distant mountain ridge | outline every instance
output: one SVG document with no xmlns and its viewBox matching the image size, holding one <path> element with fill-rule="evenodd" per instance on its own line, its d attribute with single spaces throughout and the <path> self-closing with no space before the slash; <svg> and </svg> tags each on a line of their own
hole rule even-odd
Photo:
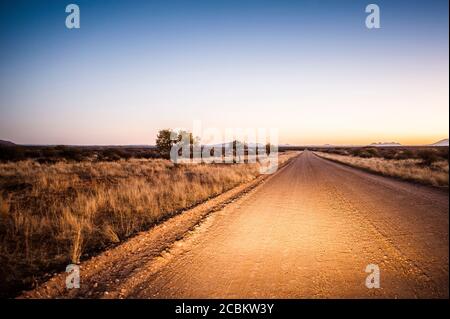
<svg viewBox="0 0 450 319">
<path fill-rule="evenodd" d="M 398 146 L 399 146 L 403 145 L 402 144 L 395 142 L 380 142 L 376 143 L 372 143 L 368 146 L 381 147 Z"/>
<path fill-rule="evenodd" d="M 0 146 L 16 146 L 16 144 L 12 142 L 3 140 L 0 140 Z"/>
<path fill-rule="evenodd" d="M 435 143 L 429 145 L 432 146 L 449 146 L 449 139 L 447 138 L 448 139 L 443 139 Z"/>
</svg>

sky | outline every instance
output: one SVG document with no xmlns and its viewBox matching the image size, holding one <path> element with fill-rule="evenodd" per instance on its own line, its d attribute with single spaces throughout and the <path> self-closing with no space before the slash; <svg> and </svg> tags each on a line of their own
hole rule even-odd
<svg viewBox="0 0 450 319">
<path fill-rule="evenodd" d="M 304 1 L 272 0 L 121 1 L 117 0 L 25 1 L 2 1 L 0 5 L 0 139 L 26 144 L 76 144 L 81 145 L 154 144 L 157 131 L 164 128 L 192 128 L 194 121 L 201 121 L 203 128 L 216 128 L 223 132 L 227 128 L 278 128 L 280 144 L 362 144 L 393 141 L 408 144 L 432 143 L 449 136 L 449 84 L 448 1 L 410 1 L 312 0 Z M 374 2 L 380 7 L 381 29 L 367 29 L 365 6 Z M 80 7 L 80 29 L 68 29 L 65 25 L 66 15 L 65 8 L 71 2 Z"/>
</svg>

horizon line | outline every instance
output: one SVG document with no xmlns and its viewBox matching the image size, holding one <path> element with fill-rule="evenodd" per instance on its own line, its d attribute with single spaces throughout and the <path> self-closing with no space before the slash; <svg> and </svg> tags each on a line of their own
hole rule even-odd
<svg viewBox="0 0 450 319">
<path fill-rule="evenodd" d="M 334 144 L 330 143 L 320 144 L 299 144 L 281 143 L 277 143 L 278 147 L 365 147 L 369 146 L 400 147 L 434 146 L 449 146 L 447 145 L 434 145 L 440 142 L 447 140 L 449 140 L 448 136 L 433 143 L 427 144 L 403 144 L 395 142 L 375 142 L 364 144 Z M 156 147 L 156 143 L 154 144 L 144 144 L 140 143 L 134 144 L 75 144 L 53 143 L 29 143 L 16 143 L 9 140 L 0 139 L 0 141 L 4 142 L 8 142 L 14 144 L 10 146 L 26 146 L 37 147 L 42 146 L 53 147 L 58 146 L 81 147 Z M 232 142 L 222 142 L 206 144 L 200 144 L 203 146 L 210 145 L 208 146 L 216 145 L 232 143 Z"/>
</svg>

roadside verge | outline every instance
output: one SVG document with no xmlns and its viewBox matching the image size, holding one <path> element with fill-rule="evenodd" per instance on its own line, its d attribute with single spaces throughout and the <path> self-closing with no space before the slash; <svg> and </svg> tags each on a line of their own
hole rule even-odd
<svg viewBox="0 0 450 319">
<path fill-rule="evenodd" d="M 63 272 L 55 275 L 47 281 L 40 285 L 35 289 L 24 293 L 18 298 L 77 298 L 81 297 L 100 298 L 105 296 L 105 291 L 109 290 L 112 285 L 116 285 L 127 278 L 133 273 L 146 265 L 151 261 L 170 249 L 175 242 L 181 239 L 203 221 L 210 214 L 221 209 L 228 204 L 243 196 L 267 181 L 284 169 L 298 157 L 294 156 L 281 165 L 277 172 L 271 175 L 261 175 L 249 182 L 238 186 L 190 209 L 183 211 L 146 231 L 141 232 L 119 245 L 85 261 L 80 263 L 80 288 L 68 290 L 66 284 L 67 273 Z"/>
</svg>

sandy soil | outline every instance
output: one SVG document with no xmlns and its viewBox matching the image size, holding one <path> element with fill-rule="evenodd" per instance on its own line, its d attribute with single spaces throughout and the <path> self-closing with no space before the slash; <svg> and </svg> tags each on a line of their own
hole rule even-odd
<svg viewBox="0 0 450 319">
<path fill-rule="evenodd" d="M 59 274 L 35 290 L 22 294 L 24 298 L 310 298 L 449 298 L 448 256 L 449 252 L 448 221 L 449 201 L 448 192 L 374 175 L 320 158 L 307 150 L 267 180 L 262 178 L 233 190 L 176 217 L 81 265 L 81 289 L 65 290 L 65 273 Z M 368 289 L 365 285 L 367 264 L 378 264 L 381 272 L 381 289 Z"/>
</svg>

